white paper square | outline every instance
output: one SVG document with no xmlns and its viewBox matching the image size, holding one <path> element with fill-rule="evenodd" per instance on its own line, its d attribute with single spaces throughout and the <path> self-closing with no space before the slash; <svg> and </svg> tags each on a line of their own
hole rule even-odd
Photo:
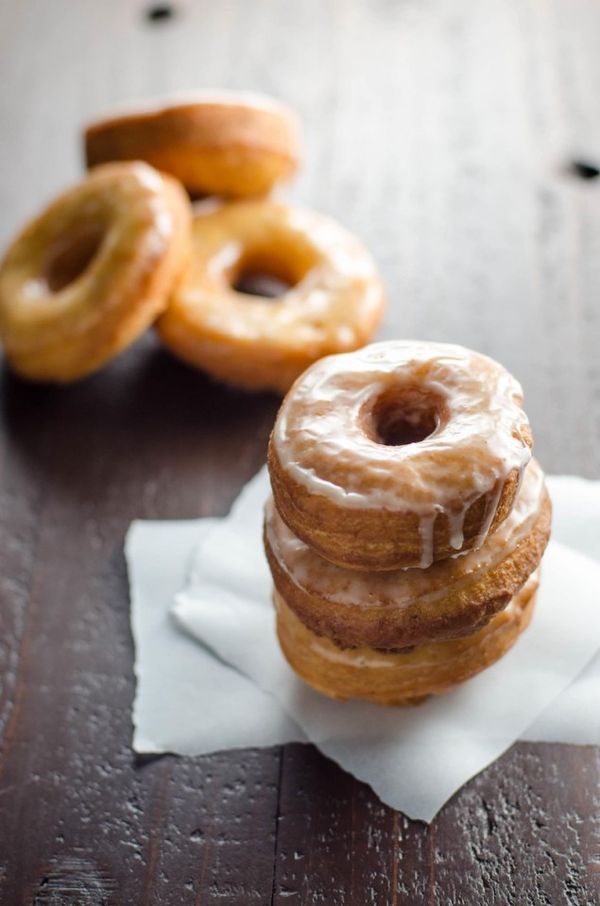
<svg viewBox="0 0 600 906">
<path fill-rule="evenodd" d="M 303 741 L 304 735 L 272 697 L 266 695 L 244 676 L 218 659 L 177 627 L 170 614 L 174 595 L 185 584 L 190 557 L 198 541 L 217 520 L 204 519 L 180 521 L 136 521 L 131 525 L 126 542 L 126 554 L 129 568 L 132 628 L 136 651 L 135 669 L 137 682 L 133 713 L 134 730 L 133 749 L 143 753 L 173 752 L 186 755 L 197 755 L 229 748 L 273 745 L 295 740 Z"/>
<path fill-rule="evenodd" d="M 260 546 L 260 513 L 269 488 L 265 470 L 255 477 L 234 506 L 231 543 L 215 557 L 201 556 L 206 532 L 225 525 L 223 520 L 202 519 L 173 522 L 135 522 L 130 529 L 126 548 L 132 591 L 131 619 L 136 645 L 136 675 L 138 679 L 134 709 L 134 747 L 137 751 L 199 754 L 226 748 L 276 744 L 306 738 L 274 698 L 178 629 L 169 614 L 174 596 L 183 587 L 190 571 L 191 585 L 180 600 L 185 601 L 195 585 L 218 583 L 213 602 L 222 599 L 223 551 L 227 551 L 225 561 L 230 604 L 249 594 L 263 604 L 270 599 L 271 582 Z M 596 656 L 576 681 L 566 688 L 522 734 L 520 738 L 600 744 L 600 655 Z M 548 482 L 555 509 L 553 536 L 600 559 L 600 483 L 572 477 L 549 477 Z M 341 762 L 350 737 L 320 714 L 320 708 L 331 704 L 299 683 L 283 665 L 300 709 L 316 698 L 315 715 L 326 727 L 320 727 L 320 748 Z M 442 801 L 493 757 L 487 741 L 482 748 L 473 745 L 461 771 L 454 775 L 452 765 L 447 763 L 434 794 Z M 425 775 L 437 771 L 435 744 L 417 745 L 419 739 L 411 730 L 411 744 L 419 762 L 417 789 L 421 792 Z M 386 792 L 367 775 L 373 754 L 369 745 L 355 749 L 349 770 L 370 782 L 382 795 Z M 435 808 L 418 792 L 411 801 L 408 797 L 401 808 L 409 814 L 425 818 Z M 573 584 L 565 579 L 567 598 L 589 576 L 579 570 Z M 265 638 L 274 639 L 273 614 L 267 606 Z M 413 711 L 411 720 L 421 724 L 421 707 Z M 241 631 L 236 620 L 229 625 L 233 637 Z M 544 590 L 549 584 L 547 563 L 544 569 Z M 595 629 L 593 620 L 588 629 L 591 640 Z M 452 713 L 442 708 L 442 717 L 447 720 Z M 377 706 L 350 704 L 359 709 Z M 537 617 L 522 642 L 536 626 Z M 447 696 L 440 698 L 436 707 L 442 706 Z M 210 543 L 219 546 L 218 534 Z M 225 621 L 228 608 L 220 609 Z M 342 711 L 348 706 L 332 703 Z M 468 693 L 469 683 L 459 693 Z M 331 738 L 334 729 L 339 738 Z"/>
<path fill-rule="evenodd" d="M 366 703 L 332 701 L 306 688 L 289 669 L 275 639 L 273 610 L 270 602 L 271 580 L 262 551 L 261 533 L 262 507 L 269 486 L 264 470 L 251 481 L 235 504 L 230 517 L 212 528 L 197 552 L 190 587 L 176 596 L 175 614 L 182 625 L 277 698 L 312 741 L 354 775 L 370 784 L 384 801 L 414 817 L 429 820 L 454 791 L 508 747 L 572 681 L 597 650 L 600 642 L 600 565 L 556 543 L 551 544 L 543 566 L 543 580 L 533 624 L 507 656 L 491 668 L 449 694 L 429 700 L 416 709 L 389 709 Z"/>
</svg>

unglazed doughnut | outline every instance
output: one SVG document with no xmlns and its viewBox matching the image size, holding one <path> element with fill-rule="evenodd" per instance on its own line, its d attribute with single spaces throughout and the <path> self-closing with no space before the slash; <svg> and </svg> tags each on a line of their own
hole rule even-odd
<svg viewBox="0 0 600 906">
<path fill-rule="evenodd" d="M 276 182 L 290 178 L 297 166 L 299 153 L 298 122 L 293 112 L 284 105 L 270 98 L 248 93 L 212 92 L 171 101 L 165 100 L 151 107 L 119 115 L 90 124 L 85 131 L 85 153 L 88 166 L 115 160 L 143 160 L 179 179 L 191 193 L 236 196 L 260 195 L 268 192 Z"/>
<path fill-rule="evenodd" d="M 359 241 L 329 217 L 310 211 L 267 200 L 211 205 L 195 217 L 193 231 L 193 255 L 185 277 L 156 327 L 162 340 L 178 357 L 223 381 L 249 389 L 269 389 L 285 393 L 297 376 L 322 355 L 358 348 L 370 338 L 379 321 L 384 303 L 383 287 L 372 258 Z M 235 291 L 234 286 L 242 274 L 265 273 L 285 281 L 291 287 L 277 299 L 267 299 Z"/>
<path fill-rule="evenodd" d="M 550 534 L 551 507 L 542 471 L 533 459 L 526 470 L 522 485 L 511 513 L 478 550 L 472 550 L 458 557 L 437 561 L 426 570 L 416 568 L 383 572 L 362 572 L 341 568 L 325 560 L 292 533 L 282 521 L 271 500 L 265 510 L 265 547 L 276 590 L 307 628 L 343 647 L 363 647 L 400 649 L 433 641 L 464 636 L 486 623 L 511 600 L 538 566 Z"/>
<path fill-rule="evenodd" d="M 333 698 L 346 699 L 363 699 L 387 705 L 404 705 L 417 704 L 430 695 L 443 693 L 480 672 L 500 659 L 512 646 L 530 622 L 533 613 L 539 576 L 535 572 L 505 609 L 496 614 L 488 624 L 465 638 L 433 642 L 399 653 L 380 651 L 368 647 L 344 649 L 325 637 L 317 635 L 302 623 L 276 591 L 274 596 L 277 613 L 277 632 L 284 655 L 297 674 L 315 689 Z"/>
<path fill-rule="evenodd" d="M 167 305 L 168 296 L 189 256 L 191 212 L 188 199 L 179 183 L 140 162 L 103 165 L 92 172 L 83 182 L 61 195 L 14 239 L 0 266 L 0 334 L 10 366 L 21 375 L 32 380 L 63 382 L 73 381 L 98 369 L 144 331 Z"/>
<path fill-rule="evenodd" d="M 522 391 L 517 381 L 495 361 L 459 346 L 411 341 L 388 341 L 349 354 L 328 357 L 314 364 L 296 383 L 281 405 L 269 444 L 269 468 L 275 503 L 281 516 L 293 532 L 329 561 L 357 570 L 427 567 L 433 562 L 480 546 L 510 513 L 525 467 L 530 460 L 532 440 L 528 421 L 521 407 Z"/>
</svg>

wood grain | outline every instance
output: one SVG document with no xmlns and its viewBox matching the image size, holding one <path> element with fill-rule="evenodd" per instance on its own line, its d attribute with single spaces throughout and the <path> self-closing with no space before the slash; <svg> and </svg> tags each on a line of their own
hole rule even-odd
<svg viewBox="0 0 600 906">
<path fill-rule="evenodd" d="M 131 519 L 221 515 L 264 459 L 266 439 L 278 404 L 273 396 L 246 396 L 219 387 L 168 358 L 150 334 L 103 373 L 71 389 L 31 387 L 3 374 L 0 500 L 0 903 L 105 906 L 116 904 L 383 904 L 591 906 L 600 902 L 600 764 L 597 749 L 519 744 L 457 794 L 428 829 L 383 806 L 371 792 L 308 746 L 224 753 L 198 759 L 135 759 L 130 749 L 133 682 L 123 535 Z M 600 8 L 594 0 L 343 0 L 187 2 L 169 19 L 148 23 L 142 3 L 29 2 L 0 3 L 0 241 L 4 244 L 21 221 L 80 173 L 79 125 L 121 101 L 178 89 L 218 85 L 271 91 L 297 107 L 305 122 L 305 168 L 290 197 L 339 217 L 374 250 L 389 288 L 390 304 L 382 335 L 457 341 L 497 356 L 522 379 L 540 458 L 547 469 L 600 477 L 600 181 L 579 181 L 568 168 L 573 157 L 600 160 Z"/>
</svg>

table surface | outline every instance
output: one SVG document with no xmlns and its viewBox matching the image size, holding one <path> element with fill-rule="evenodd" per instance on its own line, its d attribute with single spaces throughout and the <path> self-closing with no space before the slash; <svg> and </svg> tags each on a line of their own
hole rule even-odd
<svg viewBox="0 0 600 906">
<path fill-rule="evenodd" d="M 278 399 L 268 395 L 245 396 L 213 384 L 168 357 L 150 334 L 101 374 L 68 389 L 28 386 L 3 373 L 0 502 L 0 903 L 99 906 L 118 904 L 479 904 L 597 904 L 600 900 L 599 750 L 558 745 L 518 744 L 453 797 L 430 827 L 408 820 L 309 746 L 226 752 L 207 757 L 136 759 L 130 748 L 133 656 L 122 538 L 134 517 L 177 518 L 224 514 L 242 485 L 261 466 Z M 572 159 L 600 159 L 600 6 L 593 0 L 308 0 L 228 0 L 180 4 L 176 17 L 149 22 L 140 3 L 53 0 L 2 4 L 0 15 L 0 241 L 80 171 L 79 125 L 122 100 L 195 86 L 241 87 L 271 92 L 296 105 L 305 123 L 305 169 L 287 195 L 338 217 L 369 244 L 385 275 L 391 302 L 381 334 L 460 342 L 496 356 L 523 382 L 539 458 L 547 469 L 600 477 L 600 180 L 582 180 L 568 168 Z"/>
</svg>

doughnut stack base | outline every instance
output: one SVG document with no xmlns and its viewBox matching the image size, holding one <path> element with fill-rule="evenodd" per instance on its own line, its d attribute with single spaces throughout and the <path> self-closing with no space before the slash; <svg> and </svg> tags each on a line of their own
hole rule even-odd
<svg viewBox="0 0 600 906">
<path fill-rule="evenodd" d="M 389 706 L 417 705 L 433 695 L 444 693 L 495 663 L 509 650 L 529 624 L 533 615 L 539 578 L 535 574 L 511 600 L 508 605 L 479 630 L 463 638 L 434 642 L 396 652 L 366 647 L 342 648 L 326 636 L 317 635 L 304 624 L 286 604 L 278 593 L 274 592 L 274 602 L 277 614 L 277 635 L 284 655 L 297 674 L 308 684 L 321 693 L 336 699 L 362 699 Z"/>
<path fill-rule="evenodd" d="M 532 439 L 518 383 L 497 363 L 461 347 L 401 341 L 375 344 L 352 354 L 332 356 L 315 364 L 298 380 L 283 402 L 270 440 L 269 464 L 273 493 L 265 508 L 264 544 L 274 584 L 277 633 L 282 652 L 299 677 L 316 690 L 335 699 L 359 699 L 392 706 L 416 705 L 432 695 L 443 694 L 495 663 L 510 649 L 532 620 L 540 577 L 540 561 L 550 536 L 551 505 L 540 466 L 531 456 Z M 377 407 L 386 405 L 385 419 Z"/>
</svg>

